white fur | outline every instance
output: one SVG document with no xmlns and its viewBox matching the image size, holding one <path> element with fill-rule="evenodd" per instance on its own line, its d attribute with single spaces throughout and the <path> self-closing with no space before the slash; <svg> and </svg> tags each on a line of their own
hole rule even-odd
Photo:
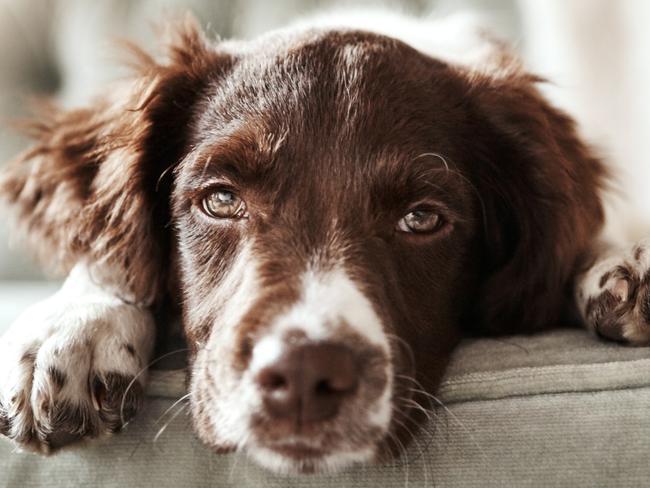
<svg viewBox="0 0 650 488">
<path fill-rule="evenodd" d="M 337 267 L 331 270 L 321 271 L 310 269 L 302 276 L 302 291 L 300 300 L 285 314 L 277 318 L 270 328 L 275 336 L 281 336 L 290 330 L 296 329 L 304 332 L 309 340 L 315 342 L 332 339 L 339 326 L 343 323 L 366 340 L 370 344 L 380 348 L 388 354 L 389 346 L 382 322 L 375 311 L 372 304 L 359 287 L 342 268 Z"/>
<path fill-rule="evenodd" d="M 586 309 L 588 300 L 598 296 L 607 288 L 609 283 L 605 283 L 602 287 L 600 284 L 601 277 L 606 273 L 612 270 L 617 266 L 623 264 L 627 256 L 626 250 L 616 247 L 599 257 L 595 264 L 579 279 L 576 296 L 576 301 L 583 318 L 586 316 Z"/>
<path fill-rule="evenodd" d="M 390 352 L 389 341 L 384 331 L 384 327 L 372 304 L 360 289 L 342 268 L 321 272 L 310 269 L 303 275 L 301 298 L 285 314 L 281 315 L 268 327 L 269 333 L 258 341 L 253 351 L 251 370 L 255 373 L 272 363 L 283 354 L 287 346 L 284 339 L 289 332 L 296 331 L 302 332 L 308 342 L 338 341 L 337 335 L 348 330 L 359 335 L 370 345 L 379 348 L 388 356 Z M 392 371 L 387 371 L 388 377 Z"/>
<path fill-rule="evenodd" d="M 58 293 L 27 309 L 0 339 L 0 401 L 7 410 L 11 420 L 14 435 L 28 427 L 30 423 L 45 415 L 42 402 L 45 397 L 52 403 L 66 400 L 76 405 L 93 402 L 90 390 L 90 382 L 94 376 L 103 377 L 109 373 L 120 373 L 130 377 L 135 377 L 148 362 L 152 352 L 155 333 L 153 320 L 149 311 L 123 302 L 97 285 L 83 265 L 77 265 Z M 62 389 L 58 390 L 47 373 L 51 366 L 65 374 L 67 381 Z M 18 409 L 12 398 L 28 398 L 31 408 Z M 124 348 L 125 344 L 133 345 L 137 358 L 130 355 Z M 20 360 L 28 354 L 35 356 L 33 363 Z M 146 377 L 143 373 L 138 379 L 143 385 Z"/>
</svg>

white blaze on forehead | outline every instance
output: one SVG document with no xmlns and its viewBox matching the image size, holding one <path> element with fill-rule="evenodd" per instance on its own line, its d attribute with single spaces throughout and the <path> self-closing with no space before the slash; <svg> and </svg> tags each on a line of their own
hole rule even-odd
<svg viewBox="0 0 650 488">
<path fill-rule="evenodd" d="M 316 341 L 332 339 L 332 333 L 340 322 L 344 322 L 349 328 L 363 337 L 372 345 L 388 350 L 388 345 L 381 321 L 369 300 L 343 269 L 336 268 L 322 272 L 308 270 L 302 277 L 303 292 L 299 301 L 290 309 L 288 313 L 278 318 L 273 328 L 282 331 L 293 329 L 298 329 L 304 331 L 309 340 Z"/>
<path fill-rule="evenodd" d="M 276 318 L 270 326 L 268 335 L 260 340 L 254 349 L 251 367 L 254 371 L 276 360 L 282 354 L 284 336 L 289 331 L 302 331 L 308 340 L 314 342 L 332 340 L 336 340 L 335 333 L 343 322 L 347 329 L 365 339 L 369 344 L 389 353 L 389 346 L 382 323 L 371 302 L 342 268 L 335 268 L 327 271 L 308 270 L 302 277 L 302 288 L 299 300 L 284 314 Z"/>
</svg>

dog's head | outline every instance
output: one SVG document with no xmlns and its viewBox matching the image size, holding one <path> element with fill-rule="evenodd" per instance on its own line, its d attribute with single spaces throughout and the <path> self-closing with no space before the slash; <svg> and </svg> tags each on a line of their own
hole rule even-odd
<svg viewBox="0 0 650 488">
<path fill-rule="evenodd" d="M 458 326 L 477 286 L 479 203 L 470 182 L 464 177 L 465 155 L 452 141 L 473 137 L 458 106 L 464 88 L 448 67 L 426 58 L 394 40 L 361 33 L 315 32 L 227 50 L 233 66 L 206 86 L 204 102 L 192 120 L 188 151 L 175 169 L 173 208 L 185 302 L 184 319 L 193 356 L 192 389 L 195 422 L 203 439 L 217 446 L 241 446 L 266 465 L 278 468 L 331 468 L 371 458 L 391 427 L 397 403 L 406 401 L 420 385 L 412 382 L 414 364 L 410 350 L 424 371 L 436 380 L 458 335 Z"/>
<path fill-rule="evenodd" d="M 168 61 L 158 62 L 139 52 L 139 75 L 134 83 L 98 100 L 91 109 L 53 113 L 34 124 L 40 144 L 9 167 L 1 189 L 18 208 L 20 219 L 51 261 L 53 244 L 63 267 L 81 258 L 113 272 L 114 284 L 147 304 L 175 297 L 182 299 L 184 325 L 191 352 L 190 386 L 194 424 L 202 440 L 217 449 L 243 449 L 266 466 L 282 471 L 332 469 L 372 459 L 389 448 L 418 406 L 421 391 L 436 387 L 464 326 L 487 330 L 532 330 L 560 319 L 571 276 L 602 216 L 597 194 L 603 169 L 576 138 L 572 122 L 545 103 L 532 84 L 536 81 L 513 65 L 497 75 L 439 62 L 392 38 L 357 31 L 286 31 L 248 43 L 208 43 L 190 22 L 175 36 Z"/>
</svg>

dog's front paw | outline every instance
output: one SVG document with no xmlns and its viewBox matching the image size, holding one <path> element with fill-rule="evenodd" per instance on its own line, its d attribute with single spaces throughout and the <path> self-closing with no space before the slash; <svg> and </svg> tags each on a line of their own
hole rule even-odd
<svg viewBox="0 0 650 488">
<path fill-rule="evenodd" d="M 154 325 L 149 311 L 111 298 L 93 296 L 77 299 L 62 298 L 59 294 L 31 308 L 20 317 L 0 340 L 0 433 L 28 449 L 46 453 L 75 441 L 118 431 L 133 417 L 141 402 L 144 383 L 143 370 L 149 361 L 154 337 Z"/>
<path fill-rule="evenodd" d="M 613 253 L 595 264 L 583 277 L 578 288 L 578 299 L 582 306 L 582 312 L 587 325 L 600 335 L 610 339 L 626 342 L 635 345 L 650 345 L 650 239 L 640 242 L 628 249 Z"/>
</svg>

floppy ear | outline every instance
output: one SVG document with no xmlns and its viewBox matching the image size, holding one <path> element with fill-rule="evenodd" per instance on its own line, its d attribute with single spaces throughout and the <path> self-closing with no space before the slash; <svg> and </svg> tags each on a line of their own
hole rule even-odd
<svg viewBox="0 0 650 488">
<path fill-rule="evenodd" d="M 607 176 L 604 165 L 596 158 L 579 138 L 574 121 L 546 101 L 534 85 L 539 79 L 523 73 L 513 73 L 501 78 L 486 78 L 476 81 L 472 89 L 479 102 L 478 115 L 486 129 L 482 142 L 484 158 L 478 166 L 481 174 L 477 179 L 486 213 L 485 247 L 487 263 L 479 310 L 484 326 L 491 332 L 525 332 L 555 325 L 568 318 L 572 301 L 572 280 L 577 268 L 586 257 L 602 224 L 603 214 L 600 197 Z"/>
<path fill-rule="evenodd" d="M 186 148 L 188 126 L 199 94 L 224 64 L 192 19 L 188 17 L 185 22 L 171 30 L 164 60 L 160 63 L 136 48 L 132 48 L 138 69 L 132 79 L 110 88 L 89 107 L 68 111 L 50 107 L 41 110 L 27 126 L 36 141 L 35 146 L 3 168 L 0 178 L 0 195 L 14 211 L 16 226 L 46 266 L 58 272 L 66 272 L 77 262 L 85 260 L 122 292 L 134 297 L 136 301 L 150 304 L 164 292 L 170 244 L 168 200 L 169 184 L 157 185 L 163 173 L 181 159 Z"/>
</svg>

